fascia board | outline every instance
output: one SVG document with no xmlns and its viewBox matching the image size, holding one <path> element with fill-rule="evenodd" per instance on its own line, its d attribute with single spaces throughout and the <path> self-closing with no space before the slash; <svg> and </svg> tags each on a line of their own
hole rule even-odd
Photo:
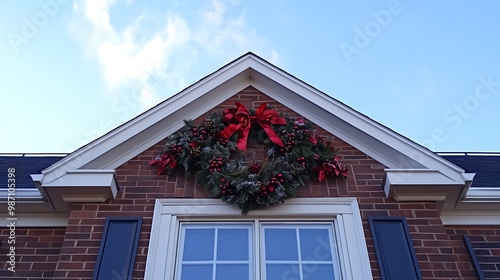
<svg viewBox="0 0 500 280">
<path fill-rule="evenodd" d="M 450 213 L 476 212 L 487 213 L 500 213 L 500 199 L 496 198 L 497 199 L 491 198 L 486 199 L 482 200 L 476 199 L 478 200 L 462 200 L 455 204 L 454 207 L 450 207 L 444 210 Z"/>
<path fill-rule="evenodd" d="M 114 170 L 70 170 L 66 172 L 67 175 L 59 178 L 56 180 L 46 184 L 42 184 L 42 187 L 46 188 L 49 187 L 86 187 L 84 186 L 93 187 L 98 187 L 102 186 L 109 187 L 115 185 Z"/>
<path fill-rule="evenodd" d="M 443 201 L 446 208 L 449 208 L 456 204 L 465 186 L 465 182 L 457 182 L 442 174 L 439 170 L 419 169 L 406 169 L 396 170 L 386 169 L 383 185 L 384 191 L 388 197 L 392 197 L 399 201 Z"/>
<path fill-rule="evenodd" d="M 16 188 L 14 192 L 12 197 L 14 198 L 16 203 L 15 208 L 16 217 L 20 217 L 21 214 L 25 216 L 25 213 L 36 212 L 53 212 L 55 209 L 52 204 L 47 194 L 40 188 Z M 9 194 L 9 189 L 5 188 L 0 188 L 0 204 L 6 204 L 8 200 Z M 39 182 L 35 182 L 35 184 L 39 185 Z"/>
<path fill-rule="evenodd" d="M 489 202 L 500 203 L 500 188 L 498 187 L 484 188 L 479 188 L 471 187 L 467 192 L 464 199 L 460 202 L 466 203 L 471 202 Z"/>
<path fill-rule="evenodd" d="M 462 181 L 455 181 L 444 175 L 438 170 L 424 169 L 402 169 L 398 170 L 390 169 L 385 169 L 386 176 L 386 180 L 392 185 L 463 185 L 465 182 L 462 177 Z"/>
<path fill-rule="evenodd" d="M 114 170 L 69 170 L 65 176 L 60 177 L 56 180 L 46 184 L 42 184 L 41 187 L 47 194 L 50 200 L 57 204 L 53 201 L 58 201 L 65 200 L 61 196 L 64 194 L 76 194 L 95 195 L 101 197 L 104 195 L 108 198 L 115 198 L 118 192 L 118 185 Z M 88 191 L 92 189 L 92 193 Z"/>
<path fill-rule="evenodd" d="M 78 202 L 103 202 L 108 199 L 114 199 L 118 192 L 118 186 L 114 170 L 67 170 L 65 176 L 62 176 L 51 182 L 42 184 L 41 188 L 46 194 L 56 211 L 65 212 L 69 211 L 70 207 L 67 203 Z"/>
<path fill-rule="evenodd" d="M 443 225 L 500 225 L 500 211 L 495 211 L 443 211 L 440 216 Z"/>
<path fill-rule="evenodd" d="M 11 196 L 16 199 L 16 203 L 21 202 L 42 202 L 44 201 L 43 197 L 41 193 L 38 189 L 34 188 L 15 188 L 15 193 Z M 9 195 L 8 189 L 6 188 L 0 188 L 0 200 L 3 201 L 8 199 Z"/>
</svg>

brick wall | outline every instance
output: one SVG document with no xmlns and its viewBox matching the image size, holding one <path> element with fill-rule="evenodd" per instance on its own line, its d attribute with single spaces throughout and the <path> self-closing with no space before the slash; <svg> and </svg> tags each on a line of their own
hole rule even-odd
<svg viewBox="0 0 500 280">
<path fill-rule="evenodd" d="M 116 199 L 102 204 L 75 204 L 71 213 L 54 279 L 91 279 L 96 260 L 105 219 L 109 216 L 144 216 L 133 279 L 143 279 L 155 198 L 177 198 L 210 197 L 192 178 L 185 178 L 181 172 L 177 174 L 157 176 L 155 168 L 148 165 L 147 161 L 162 153 L 164 142 L 160 142 L 116 169 L 116 173 L 121 189 Z M 462 277 L 457 266 L 457 259 L 453 252 L 449 238 L 438 214 L 435 203 L 398 203 L 392 199 L 386 197 L 381 187 L 384 166 L 336 137 L 333 143 L 339 149 L 341 161 L 350 171 L 348 179 L 330 180 L 321 183 L 311 182 L 309 186 L 303 188 L 298 196 L 305 197 L 338 197 L 346 196 L 358 198 L 362 215 L 374 279 L 380 279 L 380 275 L 370 231 L 367 221 L 368 216 L 406 216 L 424 279 L 458 279 Z M 291 113 L 296 116 L 286 108 L 253 88 L 248 88 L 213 109 L 222 110 L 233 106 L 234 100 L 243 103 L 249 108 L 256 108 L 263 102 L 267 102 L 279 111 Z M 123 277 L 118 271 L 116 279 Z M 319 132 L 326 135 L 325 131 L 319 130 Z"/>
<path fill-rule="evenodd" d="M 500 279 L 500 226 L 446 226 L 446 230 L 450 237 L 453 251 L 458 259 L 458 265 L 465 276 L 470 277 L 465 279 L 477 279 L 476 272 L 473 266 L 469 252 L 464 242 L 463 236 L 468 235 L 473 247 L 481 268 L 484 274 L 485 279 Z"/>
<path fill-rule="evenodd" d="M 8 244 L 10 229 L 1 227 L 0 232 L 1 247 L 0 245 L 0 279 L 23 279 L 30 280 L 53 279 L 55 272 L 64 238 L 65 232 L 65 228 L 35 228 L 31 229 L 17 228 L 15 232 L 16 240 L 15 244 Z M 12 266 L 9 264 L 10 258 L 7 254 L 10 254 L 10 246 L 15 246 L 15 274 L 7 269 Z"/>
</svg>

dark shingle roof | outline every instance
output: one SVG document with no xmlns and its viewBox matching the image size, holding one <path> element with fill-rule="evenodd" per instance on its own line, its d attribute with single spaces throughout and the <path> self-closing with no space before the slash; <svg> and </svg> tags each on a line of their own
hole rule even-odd
<svg viewBox="0 0 500 280">
<path fill-rule="evenodd" d="M 29 174 L 40 174 L 42 170 L 65 157 L 65 154 L 49 155 L 42 154 L 30 155 L 18 154 L 20 155 L 0 155 L 0 188 L 7 187 L 8 168 L 15 168 L 16 188 L 34 188 L 35 186 Z M 465 153 L 455 154 L 444 154 L 438 154 L 445 159 L 463 168 L 468 173 L 476 173 L 473 182 L 472 187 L 496 187 L 500 186 L 500 154 L 469 154 Z"/>
<path fill-rule="evenodd" d="M 43 154 L 29 155 L 22 154 L 18 155 L 0 155 L 0 188 L 7 188 L 8 170 L 10 168 L 15 168 L 15 184 L 16 188 L 34 188 L 36 187 L 30 175 L 31 174 L 40 174 L 42 170 L 63 158 L 66 155 L 47 155 Z"/>
<path fill-rule="evenodd" d="M 475 154 L 469 153 L 463 153 L 455 155 L 444 154 L 440 154 L 440 156 L 453 163 L 461 167 L 468 173 L 476 173 L 471 187 L 500 187 L 500 154 L 490 154 L 486 153 L 482 154 L 474 153 Z"/>
</svg>

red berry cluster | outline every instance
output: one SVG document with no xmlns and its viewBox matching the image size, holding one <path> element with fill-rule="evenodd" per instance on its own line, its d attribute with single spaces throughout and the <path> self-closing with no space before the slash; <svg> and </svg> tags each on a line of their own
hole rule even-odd
<svg viewBox="0 0 500 280">
<path fill-rule="evenodd" d="M 306 158 L 304 157 L 298 157 L 296 160 L 298 163 L 304 166 L 306 165 Z"/>
<path fill-rule="evenodd" d="M 249 170 L 251 174 L 258 174 L 260 171 L 262 167 L 260 163 L 255 162 L 251 162 L 249 166 Z"/>
<path fill-rule="evenodd" d="M 280 173 L 279 173 L 275 176 L 273 176 L 267 184 L 263 185 L 260 186 L 261 194 L 263 196 L 268 196 L 270 192 L 271 193 L 274 192 L 276 187 L 280 184 L 284 183 L 285 180 L 284 179 L 283 175 Z"/>
<path fill-rule="evenodd" d="M 197 137 L 199 140 L 203 140 L 208 137 L 208 132 L 204 129 L 199 130 L 199 128 L 198 127 L 194 127 L 190 130 L 192 130 L 192 133 L 193 137 Z"/>
<path fill-rule="evenodd" d="M 268 196 L 269 193 L 268 190 L 270 191 L 269 188 L 270 187 L 269 184 L 263 185 L 265 184 L 261 184 L 260 187 L 260 195 L 263 196 Z M 274 192 L 274 189 L 273 190 Z"/>
<path fill-rule="evenodd" d="M 180 154 L 181 153 L 183 149 L 182 145 L 176 145 L 172 147 L 172 151 L 177 154 Z"/>
<path fill-rule="evenodd" d="M 303 134 L 309 135 L 310 133 L 310 132 L 306 127 L 305 123 L 302 121 L 297 120 L 296 122 L 295 120 L 293 127 L 295 132 L 299 132 Z"/>
<path fill-rule="evenodd" d="M 219 158 L 215 158 L 211 159 L 209 164 L 210 164 L 209 172 L 220 172 L 224 162 L 223 161 L 222 157 L 217 157 Z"/>
<path fill-rule="evenodd" d="M 223 146 L 227 145 L 228 141 L 228 139 L 226 139 L 223 137 L 219 136 L 219 138 L 217 140 L 218 143 Z"/>
<path fill-rule="evenodd" d="M 285 150 L 290 150 L 293 145 L 295 145 L 295 133 L 289 133 L 288 131 L 284 130 L 283 129 L 282 135 L 285 137 L 281 139 L 285 141 L 283 141 L 285 146 L 286 147 L 282 148 L 282 152 L 285 148 Z"/>
<path fill-rule="evenodd" d="M 221 193 L 224 197 L 226 195 L 230 195 L 234 193 L 232 187 L 231 189 L 231 184 L 228 182 L 227 182 L 225 178 L 221 178 L 221 183 L 219 185 L 220 190 L 221 188 Z"/>
</svg>

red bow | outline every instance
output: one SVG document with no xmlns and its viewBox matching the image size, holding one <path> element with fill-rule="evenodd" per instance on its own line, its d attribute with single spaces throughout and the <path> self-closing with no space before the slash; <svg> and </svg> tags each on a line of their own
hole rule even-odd
<svg viewBox="0 0 500 280">
<path fill-rule="evenodd" d="M 172 153 L 167 153 L 160 156 L 158 156 L 152 160 L 148 162 L 148 164 L 153 165 L 158 165 L 157 174 L 158 176 L 162 173 L 167 170 L 167 166 L 171 168 L 169 169 L 174 169 L 177 165 L 177 160 L 175 159 L 175 155 Z"/>
<path fill-rule="evenodd" d="M 230 123 L 225 129 L 220 132 L 220 136 L 227 140 L 238 130 L 238 140 L 237 145 L 239 150 L 246 150 L 247 142 L 251 126 L 251 122 L 257 122 L 262 127 L 269 137 L 272 142 L 279 146 L 284 147 L 282 140 L 279 137 L 274 131 L 270 124 L 286 125 L 287 124 L 285 119 L 279 116 L 278 112 L 271 109 L 267 109 L 267 103 L 262 103 L 256 111 L 254 116 L 251 117 L 246 107 L 242 103 L 235 102 L 236 108 L 225 110 L 223 120 Z"/>
<path fill-rule="evenodd" d="M 335 157 L 333 161 L 334 162 L 325 162 L 321 165 L 317 166 L 313 171 L 318 172 L 318 178 L 319 182 L 321 182 L 325 179 L 328 174 L 334 175 L 338 177 L 340 176 L 347 177 L 348 173 L 349 170 L 341 167 L 341 165 L 338 161 L 338 157 Z"/>
</svg>

